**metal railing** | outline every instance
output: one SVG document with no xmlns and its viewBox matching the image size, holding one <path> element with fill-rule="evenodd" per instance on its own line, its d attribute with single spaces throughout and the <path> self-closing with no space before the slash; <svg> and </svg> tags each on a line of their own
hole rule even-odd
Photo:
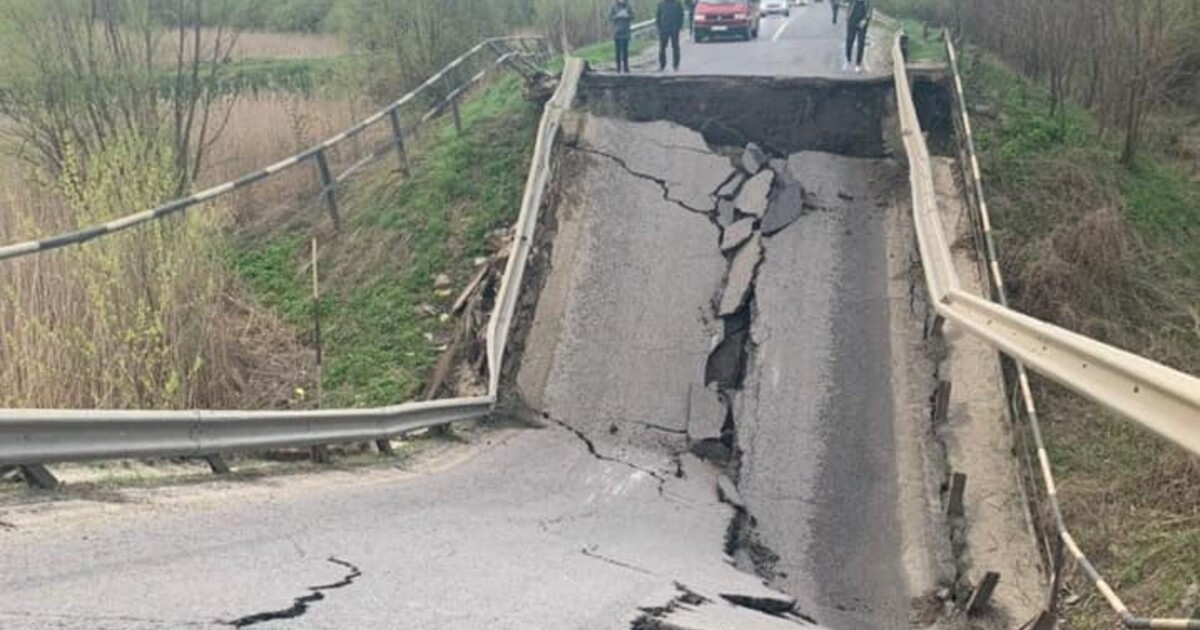
<svg viewBox="0 0 1200 630">
<path fill-rule="evenodd" d="M 909 159 L 914 219 L 927 283 L 937 314 L 978 336 L 1009 357 L 1015 363 L 1019 395 L 1035 441 L 1038 462 L 1058 538 L 1051 560 L 1053 578 L 1046 611 L 1034 628 L 1052 628 L 1063 565 L 1062 552 L 1066 548 L 1127 628 L 1200 630 L 1200 619 L 1153 619 L 1134 616 L 1083 553 L 1067 529 L 1057 499 L 1057 493 L 1026 370 L 1026 365 L 1134 422 L 1200 455 L 1200 379 L 1009 309 L 991 227 L 954 47 L 950 38 L 946 37 L 947 52 L 954 81 L 955 101 L 970 181 L 972 206 L 978 214 L 978 224 L 987 261 L 986 277 L 999 304 L 960 290 L 937 211 L 930 162 L 913 103 L 898 34 L 893 47 L 893 61 L 902 136 Z"/>
<path fill-rule="evenodd" d="M 23 409 L 0 409 L 0 465 L 25 465 L 149 456 L 207 456 L 225 452 L 381 440 L 406 431 L 486 416 L 495 405 L 504 349 L 515 308 L 542 193 L 548 179 L 552 141 L 565 110 L 570 106 L 583 66 L 579 62 L 569 60 L 557 90 L 543 114 L 514 243 L 487 331 L 488 368 L 491 376 L 487 396 L 415 402 L 370 409 L 256 411 L 216 410 L 144 411 Z M 419 125 L 449 108 L 454 109 L 465 90 L 481 81 L 488 70 L 504 65 L 531 72 L 550 54 L 540 38 L 500 38 L 487 40 L 467 51 L 411 92 L 343 132 L 307 150 L 245 176 L 151 210 L 57 236 L 0 247 L 0 261 L 81 243 L 158 219 L 211 200 L 312 159 L 318 164 L 323 187 L 319 194 L 327 199 L 338 184 L 369 162 L 395 150 L 406 166 L 405 137 L 398 110 L 447 82 L 446 78 L 487 49 L 496 57 L 477 73 L 435 95 L 433 108 L 420 117 Z M 391 137 L 379 148 L 333 178 L 324 151 L 385 120 Z"/>
</svg>

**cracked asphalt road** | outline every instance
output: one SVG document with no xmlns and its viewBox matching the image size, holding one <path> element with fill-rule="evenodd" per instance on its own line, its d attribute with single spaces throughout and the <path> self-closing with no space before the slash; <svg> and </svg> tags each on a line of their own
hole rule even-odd
<svg viewBox="0 0 1200 630">
<path fill-rule="evenodd" d="M 843 12 L 837 25 L 832 24 L 828 1 L 791 8 L 791 17 L 771 16 L 762 19 L 759 39 L 748 41 L 726 39 L 697 43 L 690 41 L 682 41 L 682 62 L 679 74 L 720 75 L 822 76 L 855 76 L 843 67 L 845 28 L 845 16 Z M 868 28 L 868 46 L 865 53 L 866 65 L 863 76 L 879 76 L 890 72 L 888 48 L 889 42 L 877 23 Z M 653 46 L 635 61 L 635 72 L 657 72 L 657 47 Z M 602 69 L 612 69 L 611 64 L 603 64 Z"/>
<path fill-rule="evenodd" d="M 663 122 L 638 125 L 592 118 L 561 166 L 574 177 L 560 195 L 552 261 L 516 383 L 537 429 L 503 431 L 456 467 L 431 475 L 374 477 L 360 484 L 295 489 L 269 482 L 237 501 L 114 506 L 101 518 L 25 527 L 19 514 L 4 516 L 17 527 L 0 530 L 0 628 L 126 628 L 227 627 L 244 618 L 263 628 L 628 628 L 649 609 L 683 627 L 779 628 L 806 625 L 801 618 L 767 615 L 748 605 L 778 609 L 798 599 L 801 611 L 834 628 L 902 628 L 915 584 L 900 549 L 915 544 L 898 516 L 889 422 L 897 405 L 886 385 L 891 369 L 887 351 L 889 310 L 881 263 L 887 256 L 875 195 L 889 187 L 881 161 L 839 161 L 828 156 L 792 156 L 787 167 L 811 192 L 815 209 L 772 236 L 763 238 L 757 285 L 750 293 L 752 351 L 742 392 L 732 409 L 744 453 L 739 484 L 751 520 L 734 520 L 738 510 L 717 497 L 721 468 L 692 454 L 697 444 L 719 445 L 729 410 L 705 379 L 708 356 L 728 329 L 713 311 L 729 267 L 711 195 L 735 173 L 729 159 L 712 154 L 696 133 Z M 753 522 L 757 542 L 779 558 L 772 564 L 726 554 L 732 522 Z M 762 46 L 711 45 L 723 62 L 751 69 L 780 63 Z M 829 47 L 817 38 L 784 44 L 824 19 L 811 7 L 771 45 Z M 273 618 L 299 602 L 307 606 L 293 617 Z"/>
</svg>

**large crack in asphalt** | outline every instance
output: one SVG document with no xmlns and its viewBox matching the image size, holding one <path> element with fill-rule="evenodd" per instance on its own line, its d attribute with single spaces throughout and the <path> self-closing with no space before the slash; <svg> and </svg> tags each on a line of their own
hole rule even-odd
<svg viewBox="0 0 1200 630">
<path fill-rule="evenodd" d="M 295 598 L 291 606 L 281 609 L 252 614 L 221 623 L 229 626 L 238 628 L 251 626 L 270 621 L 298 618 L 306 614 L 313 603 L 326 599 L 325 592 L 340 589 L 349 586 L 362 575 L 361 570 L 353 564 L 332 556 L 326 561 L 349 570 L 342 579 L 332 583 L 308 587 L 309 593 Z"/>
<path fill-rule="evenodd" d="M 756 534 L 756 521 L 745 503 L 738 497 L 737 481 L 741 467 L 742 450 L 739 445 L 734 400 L 743 388 L 756 348 L 751 334 L 756 308 L 755 285 L 758 271 L 766 257 L 765 239 L 794 222 L 802 213 L 804 190 L 786 171 L 786 163 L 753 145 L 745 148 L 710 147 L 706 150 L 653 140 L 650 133 L 639 133 L 631 144 L 645 143 L 666 151 L 684 150 L 716 159 L 705 162 L 707 180 L 669 162 L 656 162 L 666 165 L 661 176 L 645 165 L 638 166 L 622 146 L 591 143 L 578 136 L 562 144 L 564 149 L 611 163 L 630 177 L 656 185 L 664 202 L 690 213 L 704 216 L 716 230 L 712 244 L 727 262 L 723 277 L 705 309 L 704 320 L 718 324 L 713 345 L 704 356 L 702 395 L 704 427 L 693 424 L 693 389 L 689 386 L 684 429 L 628 419 L 648 429 L 685 436 L 687 450 L 670 453 L 677 466 L 677 476 L 682 476 L 681 455 L 687 451 L 723 471 L 716 491 L 720 500 L 732 507 L 723 550 L 735 567 L 768 583 L 779 581 L 774 567 L 779 558 Z M 782 592 L 774 598 L 769 591 L 742 592 L 706 591 L 707 598 L 677 582 L 680 594 L 665 606 L 642 609 L 643 614 L 632 623 L 633 628 L 681 627 L 666 618 L 679 608 L 702 606 L 719 617 L 733 609 L 742 609 L 757 620 L 759 613 L 784 623 L 809 624 L 813 620 L 796 609 L 796 599 Z M 564 428 L 582 442 L 591 457 L 635 469 L 658 480 L 660 497 L 664 494 L 666 475 L 603 451 L 594 438 L 573 423 L 543 410 L 529 408 L 518 412 Z M 634 571 L 645 572 L 644 568 L 598 554 L 585 547 L 584 555 Z M 789 212 L 780 212 L 781 206 L 795 205 Z"/>
<path fill-rule="evenodd" d="M 655 479 L 658 483 L 658 491 L 661 496 L 664 492 L 664 485 L 667 479 L 662 473 L 608 454 L 602 453 L 598 448 L 594 440 L 583 431 L 564 419 L 556 417 L 547 411 L 534 408 L 518 397 L 510 401 L 508 413 L 515 415 L 521 420 L 527 422 L 540 420 L 552 423 L 569 432 L 581 442 L 590 456 L 600 461 L 615 463 L 645 474 Z M 682 470 L 675 459 L 676 476 L 682 476 Z M 665 427 L 654 426 L 637 420 L 641 424 L 645 424 L 659 430 L 671 430 Z"/>
<path fill-rule="evenodd" d="M 756 348 L 751 334 L 756 308 L 755 289 L 758 271 L 768 255 L 764 237 L 781 231 L 803 214 L 803 188 L 777 160 L 770 160 L 762 149 L 750 144 L 740 156 L 730 157 L 735 169 L 709 195 L 714 201 L 712 209 L 702 211 L 671 197 L 670 184 L 665 179 L 631 169 L 621 157 L 580 146 L 582 151 L 609 158 L 635 177 L 655 182 L 663 189 L 663 199 L 691 212 L 703 213 L 717 229 L 717 244 L 728 262 L 725 278 L 711 303 L 713 321 L 721 321 L 722 335 L 705 359 L 705 386 L 714 386 L 725 413 L 720 437 L 691 441 L 690 451 L 726 470 L 718 485 L 718 496 L 735 510 L 726 533 L 725 552 L 739 568 L 757 575 L 770 583 L 780 577 L 774 568 L 780 557 L 757 536 L 755 518 L 739 495 L 737 486 L 742 456 L 733 406 L 734 396 L 742 390 Z M 789 597 L 772 598 L 723 592 L 720 597 L 730 604 L 799 623 L 817 623 L 797 609 L 795 600 Z M 663 607 L 648 609 L 631 625 L 634 630 L 668 627 L 658 622 L 681 606 L 694 606 L 711 603 L 679 583 L 680 595 Z M 765 189 L 750 191 L 765 195 L 753 204 L 762 210 L 748 213 L 739 206 L 748 183 L 763 174 L 767 182 Z M 723 216 L 722 204 L 734 204 L 732 216 Z M 731 228 L 747 233 L 728 238 Z"/>
<path fill-rule="evenodd" d="M 636 178 L 655 183 L 661 188 L 664 200 L 677 205 L 686 210 L 691 212 L 708 216 L 712 214 L 712 210 L 692 207 L 685 202 L 671 196 L 671 183 L 665 179 L 646 173 L 640 172 L 629 166 L 625 159 L 601 150 L 590 147 L 578 145 L 567 145 L 569 149 L 609 159 L 618 165 L 628 173 Z"/>
</svg>

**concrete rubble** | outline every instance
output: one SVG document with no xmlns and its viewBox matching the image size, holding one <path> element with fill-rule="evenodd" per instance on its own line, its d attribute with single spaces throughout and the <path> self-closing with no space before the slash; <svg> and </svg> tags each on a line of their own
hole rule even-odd
<svg viewBox="0 0 1200 630">
<path fill-rule="evenodd" d="M 717 313 L 723 317 L 732 315 L 742 308 L 746 301 L 752 287 L 756 270 L 763 257 L 762 239 L 758 233 L 753 233 L 745 244 L 740 247 L 735 254 L 729 269 L 725 285 L 722 291 Z"/>
<path fill-rule="evenodd" d="M 731 200 L 725 199 L 719 199 L 717 203 L 716 218 L 719 225 L 726 226 L 732 223 L 736 220 L 736 209 L 734 204 Z"/>
<path fill-rule="evenodd" d="M 732 199 L 737 195 L 738 191 L 746 180 L 746 175 L 738 171 L 718 189 L 716 193 L 717 197 L 723 199 Z"/>
<path fill-rule="evenodd" d="M 736 209 L 742 213 L 762 218 L 769 205 L 769 197 L 776 174 L 770 169 L 759 173 L 746 182 L 739 193 L 735 201 Z"/>
<path fill-rule="evenodd" d="M 734 250 L 747 241 L 751 236 L 754 230 L 756 222 L 754 218 L 747 217 L 743 219 L 736 221 L 726 226 L 723 231 L 720 247 L 723 252 L 729 252 Z"/>
<path fill-rule="evenodd" d="M 768 163 L 768 157 L 764 151 L 756 144 L 751 141 L 746 147 L 743 153 L 742 160 L 742 167 L 745 172 L 751 175 L 757 174 Z"/>
</svg>

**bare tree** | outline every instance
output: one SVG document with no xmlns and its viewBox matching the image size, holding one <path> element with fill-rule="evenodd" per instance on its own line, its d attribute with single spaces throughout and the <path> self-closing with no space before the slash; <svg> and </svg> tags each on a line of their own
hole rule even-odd
<svg viewBox="0 0 1200 630">
<path fill-rule="evenodd" d="M 238 33 L 221 25 L 210 31 L 201 28 L 209 12 L 229 11 L 228 0 L 171 0 L 170 23 L 162 21 L 163 11 L 152 12 L 149 0 L 29 0 L 10 2 L 0 15 L 16 32 L 1 45 L 9 63 L 0 72 L 0 113 L 12 119 L 25 156 L 60 173 L 69 154 L 90 154 L 104 149 L 115 137 L 132 134 L 152 142 L 169 142 L 175 158 L 178 193 L 186 189 L 199 173 L 205 155 L 225 127 L 231 103 L 218 93 L 218 84 L 229 63 Z"/>
</svg>

